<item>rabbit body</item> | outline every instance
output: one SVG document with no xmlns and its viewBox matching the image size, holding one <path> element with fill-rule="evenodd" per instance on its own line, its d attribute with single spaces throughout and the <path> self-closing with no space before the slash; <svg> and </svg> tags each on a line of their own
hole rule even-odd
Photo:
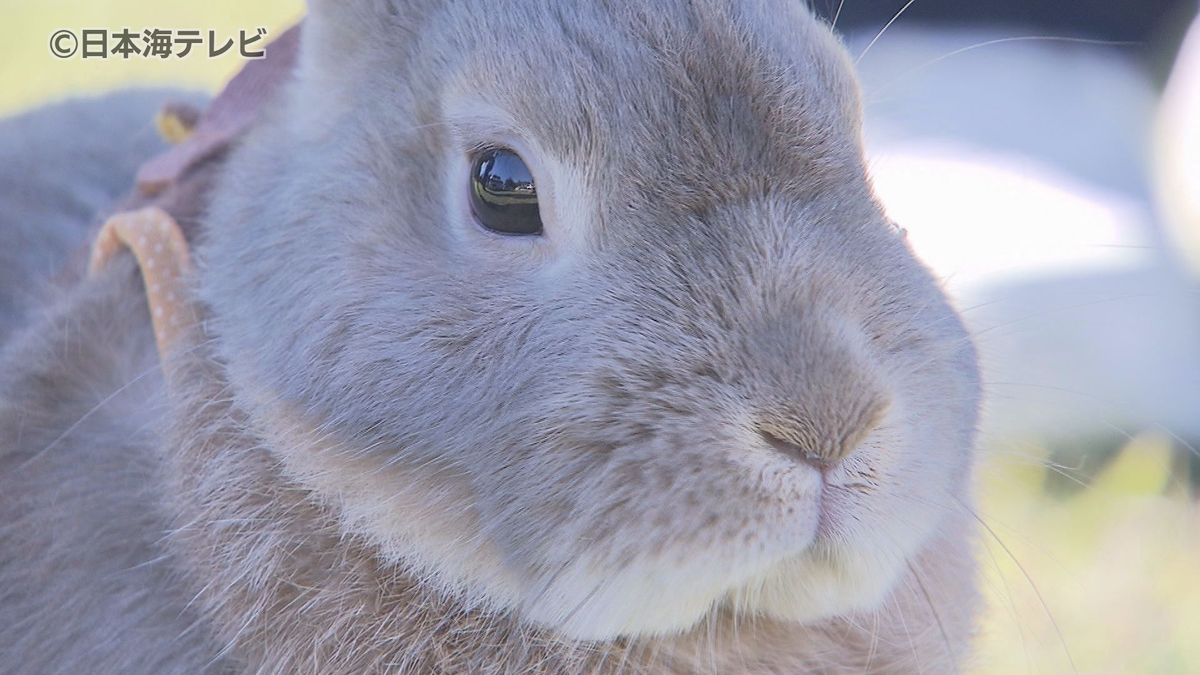
<svg viewBox="0 0 1200 675">
<path fill-rule="evenodd" d="M 178 382 L 168 390 L 160 374 L 137 270 L 129 259 L 66 289 L 5 345 L 0 376 L 0 668 L 6 672 L 879 672 L 954 672 L 964 663 L 976 606 L 969 485 L 979 391 L 974 351 L 958 317 L 873 199 L 863 166 L 856 87 L 841 46 L 799 3 L 714 0 L 649 3 L 313 2 L 297 72 L 278 105 L 238 144 L 211 199 L 194 287 L 203 322 L 190 346 L 166 356 Z M 470 153 L 497 144 L 517 149 L 535 173 L 545 232 L 537 237 L 498 237 L 475 224 L 464 201 Z"/>
</svg>

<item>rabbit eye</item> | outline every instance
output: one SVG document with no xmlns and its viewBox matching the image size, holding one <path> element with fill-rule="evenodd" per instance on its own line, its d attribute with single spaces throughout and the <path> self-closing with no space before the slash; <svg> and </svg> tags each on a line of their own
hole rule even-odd
<svg viewBox="0 0 1200 675">
<path fill-rule="evenodd" d="M 531 171 L 515 152 L 505 149 L 489 149 L 478 154 L 474 161 L 471 179 L 471 204 L 474 215 L 484 227 L 498 233 L 510 235 L 536 235 L 542 232 L 537 193 Z"/>
</svg>

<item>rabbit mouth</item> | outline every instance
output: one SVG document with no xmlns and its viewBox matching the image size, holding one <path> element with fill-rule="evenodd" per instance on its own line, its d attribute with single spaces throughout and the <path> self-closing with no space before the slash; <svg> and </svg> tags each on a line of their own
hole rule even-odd
<svg viewBox="0 0 1200 675">
<path fill-rule="evenodd" d="M 806 623 L 879 607 L 909 562 L 906 556 L 886 555 L 849 531 L 848 523 L 862 517 L 861 503 L 871 486 L 851 470 L 840 467 L 817 467 L 793 462 L 791 467 L 775 475 L 782 481 L 773 489 L 792 492 L 789 499 L 780 501 L 780 518 L 706 550 L 665 552 L 615 569 L 579 561 L 531 592 L 521 611 L 526 617 L 572 639 L 592 640 L 677 634 L 688 630 L 716 612 L 749 617 L 768 617 L 789 622 Z M 759 466 L 756 470 L 770 482 L 771 472 Z M 747 555 L 751 540 L 758 547 L 754 554 Z"/>
<path fill-rule="evenodd" d="M 724 520 L 713 524 L 709 531 L 727 528 L 728 535 L 682 544 L 674 550 L 655 550 L 653 537 L 638 542 L 636 561 L 625 565 L 582 560 L 531 593 L 520 609 L 527 618 L 573 639 L 592 640 L 677 634 L 689 630 L 717 613 L 804 625 L 881 609 L 944 524 L 947 510 L 929 507 L 936 490 L 944 488 L 937 478 L 915 489 L 904 489 L 906 475 L 922 468 L 936 449 L 925 445 L 926 436 L 907 437 L 910 430 L 891 419 L 836 462 L 808 462 L 758 443 L 755 452 L 736 442 L 730 445 L 725 468 L 736 485 L 758 487 L 755 497 L 723 499 Z M 710 471 L 705 478 L 731 495 L 737 492 L 730 482 L 718 483 L 718 471 Z M 742 520 L 748 512 L 753 514 L 748 525 Z"/>
</svg>

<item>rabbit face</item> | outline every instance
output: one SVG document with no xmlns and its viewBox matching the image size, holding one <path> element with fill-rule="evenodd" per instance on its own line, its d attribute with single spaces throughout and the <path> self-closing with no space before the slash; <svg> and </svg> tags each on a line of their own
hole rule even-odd
<svg viewBox="0 0 1200 675">
<path fill-rule="evenodd" d="M 861 158 L 856 91 L 841 47 L 798 3 L 721 1 L 645 3 L 359 2 L 314 5 L 299 75 L 279 113 L 240 149 L 213 205 L 201 290 L 234 391 L 284 466 L 342 513 L 347 530 L 375 541 L 381 553 L 470 602 L 519 615 L 574 638 L 602 639 L 683 631 L 717 608 L 804 622 L 877 606 L 921 549 L 953 518 L 966 491 L 979 395 L 974 352 L 958 318 L 872 198 Z M 499 150 L 519 158 L 534 184 L 540 231 L 505 235 L 482 221 L 471 190 L 483 156 Z"/>
</svg>

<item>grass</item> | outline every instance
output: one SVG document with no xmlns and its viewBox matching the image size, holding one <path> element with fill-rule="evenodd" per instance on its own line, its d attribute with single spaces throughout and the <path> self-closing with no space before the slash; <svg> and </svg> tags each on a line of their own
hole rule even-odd
<svg viewBox="0 0 1200 675">
<path fill-rule="evenodd" d="M 989 609 L 978 649 L 976 673 L 1071 673 L 1120 674 L 1132 673 L 1189 674 L 1200 672 L 1200 514 L 1171 475 L 1171 446 L 1164 439 L 1147 436 L 1133 440 L 1086 488 L 1061 497 L 1044 489 L 1048 463 L 1038 449 L 988 457 L 981 472 L 981 513 L 997 536 L 984 535 L 985 588 Z"/>
<path fill-rule="evenodd" d="M 239 29 L 252 33 L 260 26 L 268 29 L 268 39 L 281 33 L 304 13 L 304 0 L 210 0 L 206 2 L 188 2 L 181 0 L 89 0 L 85 2 L 64 0 L 7 0 L 0 26 L 0 116 L 49 100 L 78 95 L 92 94 L 123 86 L 169 86 L 214 91 L 241 66 L 236 50 L 214 59 L 194 50 L 186 57 L 165 59 L 134 57 L 126 60 L 110 55 L 107 59 L 55 58 L 50 51 L 50 35 L 63 28 L 78 33 L 83 29 L 104 28 L 114 30 L 168 29 L 172 30 L 199 29 L 204 36 L 211 28 L 218 38 L 237 37 Z"/>
<path fill-rule="evenodd" d="M 995 533 L 983 535 L 982 550 L 988 606 L 973 671 L 982 674 L 1037 673 L 1200 673 L 1200 511 L 1171 485 L 1169 446 L 1159 438 L 1136 438 L 1088 488 L 1066 495 L 1046 490 L 1046 453 L 1037 447 L 1011 448 L 989 455 L 980 470 L 981 515 Z M 170 85 L 214 91 L 241 65 L 235 56 L 210 59 L 201 54 L 180 60 L 59 60 L 49 54 L 49 35 L 60 28 L 196 28 L 230 34 L 263 26 L 277 36 L 303 13 L 301 0 L 273 1 L 216 0 L 205 3 L 136 0 L 73 2 L 28 0 L 6 10 L 0 33 L 0 116 L 64 96 L 94 93 L 122 86 Z"/>
</svg>

